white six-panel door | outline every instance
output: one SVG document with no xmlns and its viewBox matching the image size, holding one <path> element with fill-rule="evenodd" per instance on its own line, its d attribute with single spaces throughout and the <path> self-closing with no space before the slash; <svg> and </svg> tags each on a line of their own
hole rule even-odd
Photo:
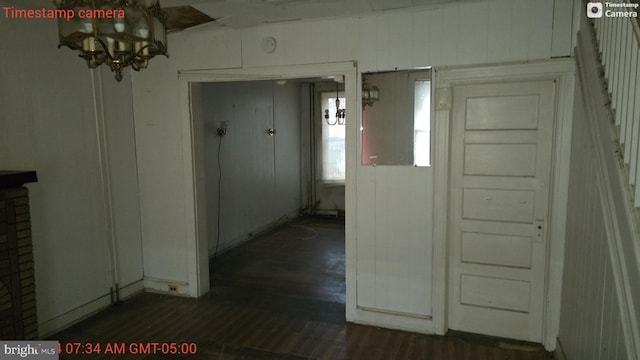
<svg viewBox="0 0 640 360">
<path fill-rule="evenodd" d="M 547 244 L 546 238 L 548 217 L 550 166 L 552 151 L 552 132 L 555 107 L 555 82 L 551 80 L 536 81 L 458 85 L 452 87 L 450 185 L 450 221 L 449 328 L 459 330 L 538 342 L 542 342 L 543 314 Z"/>
</svg>

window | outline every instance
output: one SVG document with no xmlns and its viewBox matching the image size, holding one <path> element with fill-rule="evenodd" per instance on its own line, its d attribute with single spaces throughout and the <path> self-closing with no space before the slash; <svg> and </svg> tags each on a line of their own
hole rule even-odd
<svg viewBox="0 0 640 360">
<path fill-rule="evenodd" d="M 321 113 L 322 129 L 322 140 L 321 144 L 322 148 L 322 166 L 321 177 L 323 181 L 329 181 L 344 182 L 346 177 L 345 174 L 345 132 L 346 125 L 339 125 L 336 119 L 336 92 L 321 92 L 321 104 L 322 109 Z M 344 109 L 346 105 L 346 100 L 343 90 L 337 93 L 340 104 L 340 109 Z M 325 110 L 328 110 L 329 119 L 324 119 Z"/>
<path fill-rule="evenodd" d="M 414 86 L 414 165 L 419 166 L 430 166 L 430 150 L 431 100 L 431 80 L 416 80 Z"/>
</svg>

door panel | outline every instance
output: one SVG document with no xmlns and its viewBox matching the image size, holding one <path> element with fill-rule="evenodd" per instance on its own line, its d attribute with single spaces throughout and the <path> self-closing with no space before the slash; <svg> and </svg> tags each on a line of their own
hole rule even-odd
<svg viewBox="0 0 640 360">
<path fill-rule="evenodd" d="M 464 169 L 464 175 L 505 176 L 535 176 L 536 156 L 536 148 L 535 144 L 466 144 L 464 158 L 465 158 Z"/>
<path fill-rule="evenodd" d="M 551 132 L 554 114 L 555 85 L 554 81 L 532 81 L 528 82 L 464 85 L 453 87 L 451 159 L 451 185 L 450 328 L 465 331 L 538 342 L 542 342 L 542 328 L 546 258 L 545 226 L 547 222 L 551 152 Z"/>
<path fill-rule="evenodd" d="M 536 129 L 538 124 L 538 115 L 536 110 L 539 106 L 539 98 L 534 95 L 506 95 L 504 96 L 472 98 L 466 99 L 468 116 L 465 118 L 466 130 L 488 130 L 511 129 Z"/>
</svg>

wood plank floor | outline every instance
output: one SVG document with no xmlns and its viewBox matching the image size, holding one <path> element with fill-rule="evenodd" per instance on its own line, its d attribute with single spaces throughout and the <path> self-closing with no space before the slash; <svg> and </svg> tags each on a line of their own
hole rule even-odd
<svg viewBox="0 0 640 360">
<path fill-rule="evenodd" d="M 553 355 L 544 351 L 538 346 L 461 333 L 451 333 L 446 336 L 431 336 L 345 323 L 344 255 L 344 225 L 340 219 L 311 217 L 301 219 L 219 256 L 210 266 L 213 271 L 211 292 L 199 299 L 183 298 L 148 293 L 137 296 L 112 307 L 50 338 L 61 342 L 63 347 L 76 343 L 101 344 L 101 354 L 79 355 L 61 355 L 61 359 L 216 359 L 235 360 L 364 359 L 368 360 L 409 359 L 553 359 Z M 197 347 L 196 355 L 162 355 L 162 344 L 170 342 L 193 344 Z M 133 354 L 139 347 L 151 343 L 159 343 L 156 353 Z M 105 354 L 105 349 L 112 344 L 125 345 L 124 355 Z"/>
</svg>

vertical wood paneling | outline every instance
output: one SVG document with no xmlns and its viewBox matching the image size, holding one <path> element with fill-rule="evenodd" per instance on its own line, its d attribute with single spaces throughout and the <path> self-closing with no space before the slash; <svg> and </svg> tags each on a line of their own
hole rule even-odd
<svg viewBox="0 0 640 360">
<path fill-rule="evenodd" d="M 358 227 L 366 234 L 358 237 L 358 305 L 381 310 L 420 315 L 429 315 L 431 307 L 431 267 L 432 237 L 431 233 L 433 197 L 431 191 L 433 184 L 430 168 L 399 167 L 389 166 L 363 167 L 372 175 L 373 183 L 369 183 L 366 192 L 360 192 L 367 183 L 359 182 L 359 197 L 366 205 L 358 208 L 366 211 L 360 219 L 364 219 L 371 214 L 368 210 L 371 205 L 374 210 L 373 232 L 363 227 Z M 375 194 L 372 201 L 371 193 Z M 358 224 L 368 223 L 364 221 Z"/>
<path fill-rule="evenodd" d="M 431 25 L 430 22 L 430 14 L 427 12 L 417 12 L 412 15 L 411 23 L 412 23 L 411 29 L 412 34 L 411 35 L 413 46 L 411 57 L 411 67 L 421 67 L 428 66 L 433 63 L 430 57 L 433 50 L 434 44 L 431 44 L 429 40 L 431 35 L 429 29 Z"/>
<path fill-rule="evenodd" d="M 553 31 L 553 26 L 554 0 L 544 0 L 533 2 L 530 1 L 526 2 L 526 7 L 522 7 L 520 11 L 527 13 L 529 20 L 529 25 L 528 38 L 526 42 L 528 45 L 527 57 L 536 56 L 541 56 L 545 58 L 551 57 L 551 47 L 548 41 L 552 39 Z"/>
<path fill-rule="evenodd" d="M 356 205 L 356 227 L 358 230 L 358 237 L 356 241 L 357 265 L 357 305 L 362 307 L 375 308 L 376 306 L 375 296 L 376 288 L 376 228 L 372 225 L 371 212 L 377 202 L 376 193 L 376 177 L 375 175 L 376 167 L 364 167 L 359 170 L 359 175 L 357 178 L 357 185 L 358 191 Z M 360 162 L 358 158 L 358 168 Z"/>
<path fill-rule="evenodd" d="M 412 14 L 392 13 L 380 16 L 384 19 L 377 31 L 385 31 L 387 43 L 379 42 L 380 51 L 387 53 L 379 59 L 384 61 L 378 64 L 379 68 L 396 69 L 404 69 L 411 68 L 412 64 L 414 45 L 418 39 L 414 39 L 413 34 L 413 28 L 414 26 Z M 395 49 L 392 51 L 389 49 Z"/>
<path fill-rule="evenodd" d="M 0 23 L 0 109 L 0 168 L 34 170 L 38 173 L 39 183 L 29 184 L 39 323 L 43 332 L 67 325 L 95 310 L 90 304 L 102 304 L 98 299 L 110 293 L 112 269 L 108 259 L 109 232 L 114 231 L 117 248 L 120 286 L 124 286 L 142 278 L 141 243 L 139 229 L 139 220 L 131 90 L 129 72 L 125 72 L 123 82 L 116 85 L 109 70 L 104 73 L 104 87 L 99 80 L 99 70 L 94 71 L 96 83 L 92 84 L 91 72 L 73 50 L 54 48 L 57 40 L 55 21 L 24 21 L 20 19 L 3 19 Z M 107 220 L 106 198 L 112 202 L 115 215 L 112 223 Z M 98 134 L 98 116 L 104 120 L 104 133 Z M 99 101 L 104 106 L 104 115 L 95 106 Z M 51 66 L 41 66 L 44 58 L 51 62 Z M 111 193 L 104 181 L 111 180 Z M 107 177 L 104 169 L 109 169 L 111 177 Z M 94 90 L 104 96 L 99 99 Z"/>
<path fill-rule="evenodd" d="M 442 9 L 442 50 L 441 63 L 434 63 L 434 65 L 458 64 L 458 54 L 459 42 L 458 23 L 460 18 L 459 13 L 459 7 L 455 6 L 447 7 Z"/>
<path fill-rule="evenodd" d="M 573 32 L 572 34 L 573 6 L 578 1 L 554 1 L 553 22 L 552 30 L 553 32 L 553 39 L 551 53 L 551 57 L 558 57 L 571 56 L 573 51 L 572 44 Z"/>
<path fill-rule="evenodd" d="M 391 240 L 389 229 L 389 212 L 395 207 L 389 206 L 382 206 L 379 204 L 388 204 L 389 200 L 389 193 L 387 189 L 387 185 L 389 180 L 389 167 L 376 167 L 376 194 L 375 192 L 376 202 L 374 205 L 375 213 L 375 217 L 372 225 L 374 226 L 376 235 L 375 243 L 376 253 L 375 265 L 376 277 L 376 308 L 385 310 L 389 310 L 388 292 L 390 287 L 388 255 L 389 257 L 389 248 Z"/>
<path fill-rule="evenodd" d="M 357 42 L 350 45 L 357 50 L 358 57 L 358 67 L 361 72 L 373 71 L 380 68 L 377 67 L 377 57 L 373 51 L 376 47 L 377 40 L 376 35 L 376 30 L 377 19 L 371 15 L 360 19 L 356 22 L 354 30 L 358 35 Z"/>
<path fill-rule="evenodd" d="M 496 62 L 510 57 L 510 47 L 505 45 L 510 43 L 511 32 L 503 30 L 511 27 L 511 12 L 510 10 L 513 5 L 513 1 L 507 0 L 502 0 L 489 3 L 488 16 L 487 52 L 487 58 L 488 62 Z"/>
<path fill-rule="evenodd" d="M 501 0 L 487 0 L 479 3 L 458 2 L 413 9 L 383 11 L 356 17 L 271 24 L 243 30 L 200 28 L 172 35 L 172 59 L 160 59 L 133 78 L 134 105 L 136 118 L 136 139 L 140 179 L 143 244 L 145 252 L 145 274 L 153 277 L 185 280 L 187 264 L 183 249 L 188 240 L 183 231 L 190 218 L 182 191 L 190 185 L 184 183 L 186 164 L 191 160 L 180 146 L 180 108 L 176 76 L 179 70 L 264 67 L 297 64 L 314 64 L 338 61 L 357 61 L 359 72 L 388 70 L 405 66 L 452 66 L 463 64 L 543 59 L 549 56 L 552 43 L 550 1 L 534 4 L 545 9 L 529 11 L 534 5 L 525 0 L 506 3 Z M 376 259 L 386 259 L 384 243 L 375 240 L 377 236 L 401 237 L 413 232 L 420 233 L 427 239 L 432 234 L 416 221 L 397 235 L 384 232 L 385 220 L 374 212 L 385 204 L 385 198 L 376 198 L 376 194 L 381 195 L 380 188 L 390 187 L 389 181 L 407 182 L 425 180 L 423 176 L 390 169 L 390 176 L 382 176 L 379 171 L 354 165 L 348 170 L 357 182 L 356 238 L 358 273 L 358 302 L 371 305 L 371 288 L 376 289 L 376 284 L 362 285 L 375 280 L 375 273 L 369 272 Z M 274 36 L 279 43 L 275 53 L 267 54 L 260 49 L 264 36 Z M 508 15 L 496 23 L 494 9 L 499 13 L 503 6 Z M 416 193 L 413 201 L 426 201 L 431 194 Z M 470 29 L 461 20 L 477 24 L 478 29 Z M 478 9 L 484 14 L 474 18 L 472 9 Z M 356 142 L 360 132 L 354 132 L 352 141 Z M 502 45 L 501 52 L 491 50 Z M 410 283 L 420 284 L 420 277 Z M 382 221 L 379 229 L 376 219 Z"/>
<path fill-rule="evenodd" d="M 112 78 L 113 74 L 108 68 L 102 68 L 102 92 L 104 100 L 104 117 L 105 123 L 110 176 L 113 211 L 113 228 L 117 249 L 118 283 L 121 288 L 143 278 L 139 194 L 137 172 L 137 163 L 135 157 L 135 139 L 132 106 L 132 98 L 130 88 L 123 88 L 120 83 L 114 82 Z"/>
<path fill-rule="evenodd" d="M 510 51 L 510 59 L 508 60 L 514 61 L 526 59 L 529 54 L 530 22 L 537 24 L 538 20 L 534 20 L 530 18 L 528 9 L 530 2 L 520 0 L 518 1 L 514 1 L 510 9 L 511 26 L 509 30 L 511 33 L 509 45 Z"/>
<path fill-rule="evenodd" d="M 488 3 L 482 2 L 477 3 L 472 3 L 460 8 L 458 24 L 458 59 L 460 64 L 479 63 L 487 62 L 488 45 L 489 9 Z"/>
<path fill-rule="evenodd" d="M 300 91 L 300 84 L 295 81 L 289 81 L 284 85 L 274 85 L 274 127 L 277 132 L 274 138 L 275 152 L 275 196 L 276 214 L 289 214 L 301 208 L 302 201 L 301 196 L 301 189 L 304 183 L 301 179 L 301 156 L 300 152 L 301 146 L 301 121 L 299 114 L 301 104 Z"/>
<path fill-rule="evenodd" d="M 365 49 L 366 53 L 370 53 L 375 59 L 375 68 L 380 69 L 388 69 L 392 68 L 391 59 L 391 55 L 392 51 L 389 47 L 390 41 L 392 41 L 389 20 L 388 16 L 381 15 L 376 17 L 375 24 L 375 28 L 368 31 L 369 35 L 370 36 L 374 35 L 376 41 L 374 49 Z M 396 39 L 401 42 L 407 40 Z"/>
<path fill-rule="evenodd" d="M 276 221 L 300 208 L 300 161 L 299 156 L 300 142 L 298 110 L 300 101 L 297 83 L 275 87 L 271 81 L 256 81 L 254 82 L 210 83 L 204 85 L 202 94 L 204 125 L 204 138 L 206 178 L 209 247 L 212 254 L 215 250 L 217 229 L 218 173 L 217 157 L 220 140 L 215 131 L 225 121 L 228 133 L 221 139 L 220 158 L 222 171 L 219 251 L 251 237 L 254 232 L 262 230 Z M 267 129 L 276 127 L 276 136 L 267 136 Z"/>
<path fill-rule="evenodd" d="M 601 169 L 598 155 L 592 143 L 591 128 L 588 124 L 582 92 L 580 90 L 576 95 L 575 114 L 572 141 L 571 176 L 569 187 L 569 203 L 576 206 L 570 206 L 567 222 L 567 232 L 560 331 L 560 340 L 568 359 L 627 359 L 625 343 L 620 317 L 623 313 L 619 305 L 618 290 L 615 284 L 611 259 L 611 233 L 605 224 L 604 199 L 607 195 L 598 174 Z"/>
<path fill-rule="evenodd" d="M 425 14 L 428 16 L 428 30 L 424 38 L 427 51 L 427 56 L 425 60 L 429 65 L 442 64 L 443 52 L 448 45 L 444 43 L 443 28 L 443 15 L 444 9 L 435 9 Z"/>
</svg>

